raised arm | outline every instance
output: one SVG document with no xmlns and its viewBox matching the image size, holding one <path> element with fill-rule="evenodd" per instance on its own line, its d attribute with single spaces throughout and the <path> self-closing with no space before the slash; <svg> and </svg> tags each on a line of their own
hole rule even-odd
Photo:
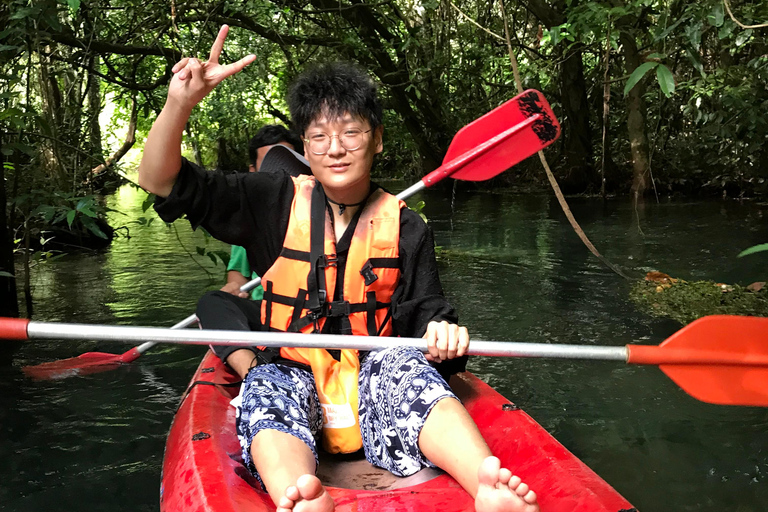
<svg viewBox="0 0 768 512">
<path fill-rule="evenodd" d="M 148 134 L 139 168 L 139 185 L 146 190 L 161 197 L 166 197 L 170 194 L 181 166 L 181 145 L 183 132 L 193 108 L 224 79 L 238 72 L 255 60 L 255 55 L 249 55 L 234 63 L 227 65 L 222 65 L 218 62 L 229 28 L 224 24 L 213 44 L 209 58 L 205 63 L 193 58 L 185 58 L 175 64 L 172 70 L 174 74 L 169 85 L 166 104 Z"/>
</svg>

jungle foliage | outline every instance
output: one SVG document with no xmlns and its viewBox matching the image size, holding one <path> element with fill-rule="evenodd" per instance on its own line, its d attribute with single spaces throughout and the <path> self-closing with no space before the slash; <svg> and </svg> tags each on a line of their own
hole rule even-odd
<svg viewBox="0 0 768 512">
<path fill-rule="evenodd" d="M 308 62 L 348 58 L 366 67 L 380 84 L 385 102 L 386 149 L 375 170 L 379 178 L 414 178 L 438 165 L 456 130 L 516 94 L 505 36 L 505 20 L 525 86 L 540 89 L 547 96 L 563 126 L 563 136 L 547 153 L 565 192 L 634 194 L 703 193 L 731 196 L 768 194 L 768 45 L 763 22 L 768 21 L 768 3 L 760 0 L 607 0 L 531 0 L 503 5 L 494 0 L 253 0 L 202 2 L 195 0 L 6 0 L 0 7 L 0 204 L 0 272 L 12 269 L 12 247 L 44 240 L 51 223 L 67 224 L 99 238 L 97 198 L 120 183 L 120 158 L 143 136 L 162 107 L 173 64 L 185 54 L 205 58 L 220 25 L 232 26 L 223 57 L 228 62 L 254 52 L 258 60 L 239 75 L 224 82 L 194 113 L 187 128 L 186 153 L 205 166 L 230 170 L 246 166 L 246 141 L 264 122 L 289 122 L 283 98 L 288 83 Z M 547 181 L 534 159 L 496 180 L 531 186 Z M 122 145 L 107 152 L 103 136 L 110 131 L 126 132 Z M 101 114 L 114 106 L 110 120 Z"/>
</svg>

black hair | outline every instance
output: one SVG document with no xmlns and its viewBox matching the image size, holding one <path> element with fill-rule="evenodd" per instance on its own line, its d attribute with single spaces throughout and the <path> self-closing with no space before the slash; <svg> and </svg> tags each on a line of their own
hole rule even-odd
<svg viewBox="0 0 768 512">
<path fill-rule="evenodd" d="M 248 147 L 250 163 L 255 167 L 257 158 L 257 150 L 261 147 L 274 145 L 283 142 L 289 143 L 293 146 L 294 150 L 303 155 L 303 143 L 298 135 L 281 125 L 266 125 L 259 129 L 249 143 Z"/>
<path fill-rule="evenodd" d="M 300 74 L 290 86 L 287 97 L 287 102 L 294 125 L 299 133 L 303 135 L 311 122 L 321 115 L 331 118 L 336 118 L 348 113 L 368 121 L 373 130 L 382 124 L 382 107 L 378 97 L 376 85 L 368 74 L 357 66 L 349 62 L 330 62 L 312 66 Z"/>
</svg>

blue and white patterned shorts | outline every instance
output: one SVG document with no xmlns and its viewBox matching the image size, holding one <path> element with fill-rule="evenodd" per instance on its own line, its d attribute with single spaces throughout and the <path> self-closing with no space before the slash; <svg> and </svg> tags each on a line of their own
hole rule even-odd
<svg viewBox="0 0 768 512">
<path fill-rule="evenodd" d="M 374 465 L 388 470 L 398 476 L 409 476 L 426 467 L 435 466 L 423 456 L 418 446 L 418 437 L 429 413 L 436 403 L 444 398 L 457 398 L 445 381 L 418 350 L 407 347 L 399 347 L 369 353 L 362 363 L 359 378 L 359 416 L 364 452 L 367 460 Z M 322 415 L 312 373 L 303 369 L 277 364 L 269 364 L 256 367 L 250 371 L 242 385 L 240 396 L 232 402 L 236 407 L 236 425 L 244 462 L 251 472 L 261 481 L 251 458 L 250 448 L 253 437 L 261 430 L 272 429 L 292 435 L 302 440 L 312 451 L 318 463 L 316 441 L 322 429 Z"/>
</svg>

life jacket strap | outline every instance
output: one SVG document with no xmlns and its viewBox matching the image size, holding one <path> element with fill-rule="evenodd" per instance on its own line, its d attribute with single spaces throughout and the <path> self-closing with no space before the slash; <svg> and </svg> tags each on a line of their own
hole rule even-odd
<svg viewBox="0 0 768 512">
<path fill-rule="evenodd" d="M 375 336 L 377 331 L 376 322 L 376 295 L 374 291 L 370 291 L 366 293 L 367 303 L 366 301 L 367 319 L 367 328 L 369 336 Z"/>
<path fill-rule="evenodd" d="M 300 251 L 284 247 L 281 251 L 280 256 L 289 259 L 306 262 L 310 262 L 310 253 L 305 251 Z"/>
<path fill-rule="evenodd" d="M 362 275 L 366 286 L 370 286 L 378 279 L 378 275 L 374 274 L 373 268 L 399 268 L 399 258 L 385 258 L 369 258 L 360 271 L 361 277 Z"/>
</svg>

